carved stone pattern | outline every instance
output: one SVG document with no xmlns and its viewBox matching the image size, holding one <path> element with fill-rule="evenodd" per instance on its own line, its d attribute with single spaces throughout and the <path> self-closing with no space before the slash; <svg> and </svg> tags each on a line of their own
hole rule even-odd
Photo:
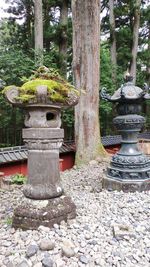
<svg viewBox="0 0 150 267">
<path fill-rule="evenodd" d="M 139 164 L 135 165 L 125 164 L 127 165 L 123 164 L 115 163 L 113 161 L 112 166 L 117 168 L 126 169 L 127 168 L 132 170 L 133 169 L 137 169 L 137 167 L 144 168 L 150 167 L 150 162 L 145 163 L 138 165 Z"/>
<path fill-rule="evenodd" d="M 19 95 L 19 92 L 17 87 L 13 86 L 10 88 L 10 89 L 5 91 L 5 96 L 7 99 L 11 104 L 15 104 L 16 102 L 16 97 L 20 96 Z"/>
<path fill-rule="evenodd" d="M 120 125 L 125 124 L 129 124 L 129 125 L 133 123 L 138 124 L 139 124 L 143 123 L 141 124 L 145 123 L 145 118 L 144 117 L 140 118 L 136 118 L 132 117 L 134 118 L 126 118 L 128 119 L 122 118 L 123 119 L 119 118 L 114 118 L 113 122 L 116 124 L 122 124 Z"/>
<path fill-rule="evenodd" d="M 130 172 L 130 173 L 125 171 L 119 170 L 109 169 L 108 171 L 108 175 L 114 178 L 122 180 L 140 180 L 138 179 L 143 180 L 145 180 L 150 178 L 150 171 L 146 171 L 140 172 L 142 171 L 136 172 Z M 143 178 L 144 176 L 144 179 Z"/>
<path fill-rule="evenodd" d="M 60 184 L 54 184 L 56 185 L 50 184 L 38 184 L 33 186 L 30 184 L 28 184 L 24 186 L 23 191 L 24 195 L 29 198 L 34 199 L 40 200 L 45 199 L 49 199 L 55 197 L 61 196 L 63 192 L 63 190 Z M 56 189 L 59 188 L 59 190 Z"/>
<path fill-rule="evenodd" d="M 123 164 L 134 164 L 149 163 L 150 165 L 150 159 L 144 155 L 138 156 L 127 157 L 127 156 L 114 155 L 112 158 L 112 162 Z"/>
<path fill-rule="evenodd" d="M 54 140 L 48 139 L 43 139 L 45 140 L 37 139 L 38 140 L 34 139 L 24 139 L 24 141 L 28 149 L 35 149 L 50 150 L 56 149 L 56 150 L 60 148 L 62 145 L 63 139 L 55 139 L 57 140 L 53 139 Z"/>
<path fill-rule="evenodd" d="M 145 124 L 128 124 L 122 125 L 124 124 L 118 124 L 120 125 L 115 125 L 116 127 L 119 131 L 122 130 L 123 131 L 124 130 L 131 129 L 129 130 L 133 129 L 134 130 L 135 129 L 136 131 L 136 128 L 138 132 L 144 125 Z"/>
<path fill-rule="evenodd" d="M 144 125 L 145 121 L 144 117 L 143 119 L 140 119 L 136 120 L 138 119 L 127 120 L 121 119 L 123 120 L 119 119 L 115 119 L 113 120 L 114 124 L 118 130 L 134 129 L 141 129 Z"/>
</svg>

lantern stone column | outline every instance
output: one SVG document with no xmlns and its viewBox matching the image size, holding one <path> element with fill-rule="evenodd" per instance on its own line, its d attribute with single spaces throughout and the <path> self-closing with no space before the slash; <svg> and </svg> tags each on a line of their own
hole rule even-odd
<svg viewBox="0 0 150 267">
<path fill-rule="evenodd" d="M 70 197 L 69 197 L 64 194 L 60 179 L 59 162 L 59 149 L 62 145 L 64 134 L 64 130 L 60 128 L 61 123 L 60 114 L 62 105 L 58 103 L 54 104 L 48 100 L 48 95 L 47 86 L 40 85 L 36 87 L 36 98 L 34 102 L 28 103 L 25 105 L 16 100 L 18 96 L 19 92 L 17 87 L 11 87 L 6 90 L 5 95 L 9 102 L 24 108 L 26 112 L 25 121 L 25 125 L 27 128 L 23 129 L 23 138 L 28 150 L 28 175 L 27 184 L 24 186 L 23 191 L 24 195 L 20 204 L 14 211 L 13 222 L 13 227 L 25 229 L 35 229 L 42 225 L 49 227 L 52 227 L 54 223 L 59 223 L 63 220 L 71 219 L 76 216 L 76 208 Z M 68 97 L 69 106 L 78 103 L 78 97 L 72 93 Z"/>
<path fill-rule="evenodd" d="M 107 170 L 107 174 L 102 183 L 103 188 L 110 190 L 122 190 L 125 192 L 144 191 L 150 189 L 150 158 L 143 153 L 140 149 L 138 145 L 138 135 L 140 131 L 143 127 L 145 122 L 145 118 L 139 114 L 141 113 L 142 109 L 142 104 L 145 100 L 150 98 L 150 96 L 146 89 L 143 90 L 132 83 L 133 78 L 129 74 L 126 78 L 126 83 L 121 86 L 114 94 L 113 96 L 108 95 L 103 89 L 101 94 L 103 98 L 107 100 L 116 104 L 116 108 L 119 115 L 113 120 L 114 124 L 120 133 L 122 137 L 121 147 L 119 151 L 113 156 L 111 160 L 110 165 Z"/>
<path fill-rule="evenodd" d="M 51 129 L 52 128 L 31 128 L 27 129 L 23 129 L 23 138 L 28 150 L 28 184 L 24 186 L 24 190 L 23 191 L 25 196 L 32 199 L 36 199 L 41 200 L 53 198 L 62 195 L 63 190 L 60 183 L 59 160 L 59 149 L 62 145 L 64 134 L 64 130 L 55 128 Z"/>
</svg>

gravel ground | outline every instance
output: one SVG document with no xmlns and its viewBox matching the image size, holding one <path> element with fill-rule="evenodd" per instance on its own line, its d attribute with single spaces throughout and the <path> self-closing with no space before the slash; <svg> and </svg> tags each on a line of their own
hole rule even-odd
<svg viewBox="0 0 150 267">
<path fill-rule="evenodd" d="M 66 193 L 72 197 L 77 207 L 77 217 L 67 222 L 62 222 L 60 226 L 55 224 L 52 230 L 41 225 L 38 230 L 30 231 L 14 230 L 11 226 L 12 215 L 14 207 L 20 202 L 22 194 L 22 187 L 12 185 L 9 190 L 4 190 L 0 189 L 0 267 L 7 267 L 76 267 L 80 266 L 95 267 L 109 267 L 113 266 L 122 267 L 150 267 L 150 192 L 136 193 L 110 192 L 101 189 L 101 180 L 104 175 L 103 170 L 107 166 L 107 162 L 99 163 L 93 160 L 90 164 L 79 169 L 75 168 L 71 170 L 61 173 L 62 182 Z"/>
</svg>

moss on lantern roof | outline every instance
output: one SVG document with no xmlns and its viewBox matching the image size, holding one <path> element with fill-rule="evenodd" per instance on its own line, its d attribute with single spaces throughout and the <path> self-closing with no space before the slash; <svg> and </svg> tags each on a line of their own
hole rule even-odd
<svg viewBox="0 0 150 267">
<path fill-rule="evenodd" d="M 68 97 L 68 93 L 72 91 L 77 95 L 79 95 L 79 93 L 73 86 L 60 76 L 56 70 L 50 69 L 44 66 L 40 67 L 39 69 L 33 73 L 35 74 L 31 76 L 28 81 L 24 83 L 21 87 L 18 87 L 18 91 L 19 95 L 15 99 L 18 100 L 24 103 L 28 103 L 31 99 L 32 100 L 36 99 L 36 94 L 37 90 L 36 88 L 41 85 L 42 86 L 43 85 L 47 86 L 48 97 L 50 101 L 55 102 L 59 102 L 64 103 L 66 102 Z M 3 92 L 10 89 L 13 86 L 8 86 L 4 88 Z"/>
</svg>

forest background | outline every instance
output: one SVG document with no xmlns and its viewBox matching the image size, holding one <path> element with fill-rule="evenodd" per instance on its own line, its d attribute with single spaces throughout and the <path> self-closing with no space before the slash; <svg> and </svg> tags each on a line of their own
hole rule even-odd
<svg viewBox="0 0 150 267">
<path fill-rule="evenodd" d="M 150 6 L 147 1 L 129 1 L 125 0 L 121 1 L 103 0 L 101 2 L 100 52 L 100 84 L 99 88 L 106 87 L 111 94 L 123 83 L 123 75 L 128 68 L 136 79 L 136 84 L 142 88 L 146 81 L 150 86 Z M 34 32 L 35 22 L 34 1 L 30 0 L 5 0 L 7 7 L 4 11 L 6 18 L 1 18 L 0 23 L 0 72 L 1 92 L 4 84 L 9 85 L 11 84 L 20 85 L 30 76 L 37 67 L 37 63 L 35 60 L 35 39 Z M 72 21 L 71 0 L 43 0 L 43 65 L 56 69 L 73 84 L 72 61 L 73 54 L 72 47 Z M 18 145 L 22 144 L 21 134 L 21 130 L 23 126 L 23 112 L 10 106 L 6 102 L 1 93 L 0 98 L 0 142 L 1 146 Z M 111 135 L 116 133 L 112 123 L 112 119 L 115 115 L 111 105 L 100 99 L 100 119 L 101 135 Z M 74 111 L 71 109 L 62 113 L 63 126 L 65 129 L 65 138 L 70 140 L 74 138 Z M 149 102 L 143 109 L 147 116 L 146 130 L 150 130 Z"/>
</svg>

